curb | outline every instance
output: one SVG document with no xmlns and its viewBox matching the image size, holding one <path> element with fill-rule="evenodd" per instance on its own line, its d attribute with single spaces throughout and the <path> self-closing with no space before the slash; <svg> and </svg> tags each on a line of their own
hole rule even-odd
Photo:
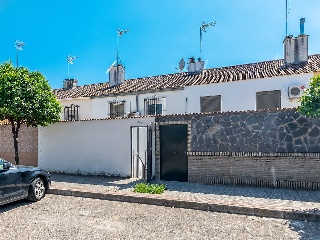
<svg viewBox="0 0 320 240">
<path fill-rule="evenodd" d="M 275 210 L 263 208 L 254 208 L 243 206 L 228 205 L 222 204 L 203 202 L 192 201 L 188 201 L 180 199 L 169 199 L 163 198 L 153 195 L 147 195 L 143 194 L 139 195 L 133 195 L 113 193 L 103 193 L 89 192 L 73 190 L 59 189 L 52 188 L 48 190 L 47 194 L 48 194 L 79 197 L 115 201 L 134 203 L 153 205 L 169 207 L 181 208 L 198 210 L 234 214 L 247 215 L 261 217 L 284 219 L 293 220 L 303 220 L 313 222 L 320 222 L 320 213 L 314 213 L 299 211 L 295 211 Z"/>
</svg>

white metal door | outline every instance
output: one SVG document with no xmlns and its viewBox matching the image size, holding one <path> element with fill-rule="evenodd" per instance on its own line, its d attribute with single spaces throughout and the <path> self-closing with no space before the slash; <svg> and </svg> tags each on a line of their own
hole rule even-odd
<svg viewBox="0 0 320 240">
<path fill-rule="evenodd" d="M 131 130 L 132 136 L 131 134 L 132 152 L 132 177 L 135 178 L 142 179 L 146 179 L 147 161 L 147 157 L 148 135 L 148 127 L 132 127 Z"/>
</svg>

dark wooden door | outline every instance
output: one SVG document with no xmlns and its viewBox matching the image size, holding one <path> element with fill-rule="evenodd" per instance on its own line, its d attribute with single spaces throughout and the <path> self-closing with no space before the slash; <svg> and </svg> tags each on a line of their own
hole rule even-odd
<svg viewBox="0 0 320 240">
<path fill-rule="evenodd" d="M 184 182 L 188 181 L 188 175 L 187 152 L 187 137 L 188 139 L 187 124 L 173 124 L 171 125 L 160 125 L 160 179 L 170 181 L 177 181 Z"/>
</svg>

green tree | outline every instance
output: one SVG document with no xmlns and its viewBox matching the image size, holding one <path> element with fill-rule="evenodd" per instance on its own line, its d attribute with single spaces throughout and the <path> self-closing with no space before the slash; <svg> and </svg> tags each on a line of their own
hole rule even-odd
<svg viewBox="0 0 320 240">
<path fill-rule="evenodd" d="M 15 159 L 16 164 L 19 165 L 18 144 L 18 135 L 21 124 L 34 127 L 41 126 L 46 126 L 52 123 L 59 121 L 60 119 L 61 106 L 54 95 L 46 78 L 38 71 L 30 72 L 27 68 L 21 67 L 17 68 L 13 67 L 11 63 L 7 62 L 0 65 L 0 120 L 8 120 L 11 124 L 14 143 Z"/>
<path fill-rule="evenodd" d="M 298 107 L 298 111 L 305 116 L 316 117 L 320 116 L 320 76 L 312 77 L 309 85 L 311 86 L 309 88 L 305 90 L 304 95 L 300 98 L 301 106 Z"/>
</svg>

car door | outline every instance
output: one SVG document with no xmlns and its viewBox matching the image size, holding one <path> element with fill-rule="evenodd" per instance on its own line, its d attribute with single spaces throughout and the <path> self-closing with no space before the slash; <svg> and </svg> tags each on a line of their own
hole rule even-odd
<svg viewBox="0 0 320 240">
<path fill-rule="evenodd" d="M 8 169 L 0 169 L 0 194 L 1 200 L 0 200 L 2 203 L 16 199 L 21 198 L 23 192 L 22 191 L 22 183 L 20 171 L 14 166 L 12 166 Z"/>
<path fill-rule="evenodd" d="M 5 201 L 4 186 L 5 185 L 4 182 L 4 176 L 2 171 L 0 168 L 0 204 L 1 204 Z"/>
</svg>

